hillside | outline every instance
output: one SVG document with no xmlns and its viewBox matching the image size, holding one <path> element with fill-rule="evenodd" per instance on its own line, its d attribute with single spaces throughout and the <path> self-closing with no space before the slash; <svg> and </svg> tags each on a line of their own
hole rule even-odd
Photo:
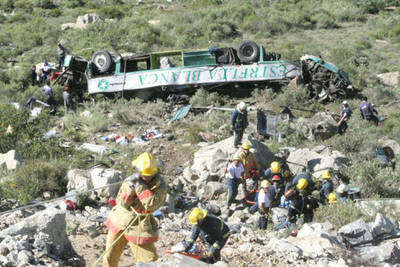
<svg viewBox="0 0 400 267">
<path fill-rule="evenodd" d="M 103 168 L 113 173 L 111 180 L 125 178 L 133 173 L 132 160 L 144 151 L 152 152 L 160 163 L 160 170 L 171 188 L 170 197 L 175 205 L 174 211 L 163 209 L 165 217 L 160 220 L 162 233 L 157 246 L 162 257 L 157 264 L 167 264 L 171 257 L 164 250 L 189 235 L 190 226 L 186 216 L 193 205 L 218 207 L 220 216 L 225 215 L 226 187 L 222 174 L 188 174 L 195 166 L 196 152 L 222 142 L 221 148 L 230 158 L 235 152 L 224 147 L 230 135 L 230 112 L 216 110 L 209 112 L 193 109 L 181 120 L 171 122 L 172 116 L 183 104 L 167 101 L 160 96 L 149 102 L 137 98 L 124 99 L 119 96 L 89 95 L 84 90 L 82 102 L 76 95 L 72 99 L 72 111 L 65 113 L 63 107 L 63 86 L 53 85 L 57 110 L 54 115 L 46 108 L 36 117 L 32 117 L 25 105 L 30 97 L 45 101 L 45 95 L 40 85 L 31 85 L 29 69 L 42 61 L 57 62 L 57 44 L 61 43 L 71 53 L 89 60 L 94 52 L 102 50 L 136 54 L 181 49 L 187 50 L 208 49 L 212 46 L 236 48 L 244 40 L 254 40 L 267 51 L 279 53 L 287 61 L 298 61 L 305 54 L 314 55 L 333 63 L 348 74 L 354 91 L 349 97 L 336 99 L 332 102 L 322 103 L 309 98 L 306 86 L 295 91 L 287 86 L 265 86 L 257 89 L 230 87 L 223 91 L 198 89 L 195 94 L 189 95 L 192 106 L 212 106 L 233 108 L 243 100 L 253 110 L 260 108 L 279 114 L 285 106 L 290 107 L 296 119 L 292 121 L 284 120 L 277 126 L 282 138 L 266 138 L 257 134 L 257 115 L 249 110 L 249 126 L 246 131 L 258 151 L 263 147 L 276 156 L 286 147 L 292 152 L 289 158 L 308 164 L 316 157 L 302 158 L 295 153 L 303 149 L 330 158 L 346 158 L 346 163 L 336 162 L 331 166 L 339 180 L 360 189 L 361 198 L 375 201 L 400 198 L 399 154 L 400 150 L 400 79 L 400 0 L 292 0 L 288 1 L 266 0 L 189 0 L 185 1 L 141 0 L 0 0 L 0 154 L 15 150 L 18 167 L 12 169 L 0 164 L 0 229 L 4 230 L 40 209 L 31 209 L 3 215 L 2 212 L 31 203 L 63 196 L 78 186 L 70 186 L 71 180 L 92 179 L 95 168 Z M 231 266 L 268 265 L 280 263 L 299 266 L 303 264 L 327 266 L 330 261 L 337 263 L 347 260 L 347 265 L 378 264 L 371 259 L 358 262 L 350 249 L 311 257 L 306 252 L 284 262 L 284 252 L 263 254 L 263 245 L 272 250 L 277 246 L 274 241 L 289 235 L 288 231 L 274 232 L 270 223 L 267 231 L 256 230 L 257 217 L 240 210 L 248 210 L 241 206 L 236 212 L 225 218 L 230 225 L 247 224 L 231 238 L 222 254 L 223 261 Z M 105 212 L 110 191 L 100 197 L 84 193 L 78 200 L 78 211 L 63 216 L 67 235 L 76 253 L 69 261 L 58 254 L 43 256 L 41 263 L 32 257 L 26 266 L 58 262 L 62 265 L 91 265 L 104 252 L 107 229 L 99 223 L 90 222 L 89 217 Z M 352 202 L 346 202 L 339 205 L 320 206 L 315 212 L 314 221 L 320 223 L 328 221 L 332 227 L 326 226 L 334 237 L 339 228 L 360 218 L 371 221 L 381 212 L 398 226 L 400 211 L 393 207 L 371 210 Z M 312 116 L 321 112 L 340 115 L 342 100 L 347 100 L 353 112 L 346 134 L 339 135 L 327 130 L 329 136 L 315 139 Z M 359 106 L 364 95 L 386 119 L 377 126 L 360 119 Z M 394 150 L 393 168 L 383 167 L 376 155 L 376 149 L 388 145 Z M 136 141 L 125 145 L 104 139 L 112 134 L 139 138 L 150 136 L 147 142 Z M 77 17 L 95 13 L 102 17 L 100 21 L 80 27 L 65 24 L 77 23 Z M 85 143 L 107 146 L 108 152 L 99 154 L 78 148 Z M 209 193 L 213 185 L 223 187 L 222 191 L 206 198 L 198 192 Z M 122 260 L 125 265 L 133 264 L 127 248 Z M 219 172 L 226 166 L 220 162 L 228 159 L 218 158 Z M 390 82 L 377 76 L 389 72 Z M 5 256 L 0 248 L 0 265 L 5 263 Z M 162 133 L 163 137 L 151 139 L 150 134 Z M 267 166 L 273 159 L 264 154 L 269 159 L 262 164 Z M 12 103 L 19 103 L 22 107 L 17 109 Z M 307 169 L 315 174 L 319 169 Z M 7 259 L 11 266 L 17 262 Z M 303 229 L 300 222 L 296 229 Z M 397 237 L 397 250 L 400 245 Z"/>
</svg>

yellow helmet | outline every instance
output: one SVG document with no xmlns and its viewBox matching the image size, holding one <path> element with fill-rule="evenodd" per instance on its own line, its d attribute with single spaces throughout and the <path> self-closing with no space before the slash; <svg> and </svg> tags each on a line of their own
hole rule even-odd
<svg viewBox="0 0 400 267">
<path fill-rule="evenodd" d="M 194 208 L 190 213 L 189 216 L 189 220 L 192 225 L 197 224 L 199 220 L 201 220 L 205 218 L 207 214 L 207 211 L 203 209 L 198 208 Z"/>
<path fill-rule="evenodd" d="M 139 172 L 142 175 L 146 176 L 150 176 L 154 175 L 158 173 L 157 163 L 152 154 L 148 152 L 144 152 L 135 159 L 132 162 L 132 166 L 136 168 Z"/>
<path fill-rule="evenodd" d="M 329 171 L 330 170 L 325 170 L 323 171 L 321 177 L 322 175 L 322 179 L 331 179 L 331 175 Z"/>
<path fill-rule="evenodd" d="M 332 194 L 331 192 L 328 196 L 328 203 L 331 204 L 337 203 L 337 196 L 336 194 L 332 192 Z"/>
<path fill-rule="evenodd" d="M 270 182 L 267 180 L 263 180 L 260 185 L 261 188 L 268 188 L 270 186 Z"/>
<path fill-rule="evenodd" d="M 298 190 L 303 190 L 308 186 L 308 182 L 307 179 L 303 178 L 301 178 L 298 182 L 296 186 Z"/>
<path fill-rule="evenodd" d="M 271 171 L 274 173 L 279 173 L 281 169 L 280 163 L 276 161 L 275 161 L 271 163 Z"/>
<path fill-rule="evenodd" d="M 251 148 L 251 145 L 247 142 L 246 142 L 242 144 L 241 148 L 247 150 Z"/>
</svg>

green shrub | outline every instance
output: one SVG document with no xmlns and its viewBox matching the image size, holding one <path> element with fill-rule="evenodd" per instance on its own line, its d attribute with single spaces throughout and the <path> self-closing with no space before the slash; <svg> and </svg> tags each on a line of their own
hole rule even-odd
<svg viewBox="0 0 400 267">
<path fill-rule="evenodd" d="M 203 106 L 203 107 L 212 105 L 217 107 L 222 106 L 225 102 L 223 97 L 221 96 L 216 92 L 210 93 L 203 89 L 198 89 L 195 94 L 191 97 L 190 102 L 193 106 Z"/>
<path fill-rule="evenodd" d="M 116 6 L 105 6 L 100 9 L 100 15 L 107 18 L 122 18 L 124 15 L 123 11 L 118 7 Z"/>
<path fill-rule="evenodd" d="M 359 218 L 363 218 L 367 221 L 371 221 L 372 219 L 364 214 L 358 205 L 349 201 L 347 202 L 343 202 L 339 201 L 338 203 L 332 205 L 328 205 L 320 206 L 315 212 L 314 217 L 314 221 L 321 222 L 329 221 L 333 224 L 337 230 L 344 225 L 345 225 L 359 219 Z"/>
<path fill-rule="evenodd" d="M 10 180 L 7 180 L 1 184 L 2 190 L 6 197 L 18 199 L 21 204 L 26 204 L 36 197 L 41 197 L 43 192 L 48 191 L 61 195 L 63 195 L 66 191 L 67 182 L 65 178 L 67 170 L 67 164 L 64 162 L 59 160 L 53 161 L 46 161 L 34 160 L 28 162 L 17 170 Z"/>
</svg>

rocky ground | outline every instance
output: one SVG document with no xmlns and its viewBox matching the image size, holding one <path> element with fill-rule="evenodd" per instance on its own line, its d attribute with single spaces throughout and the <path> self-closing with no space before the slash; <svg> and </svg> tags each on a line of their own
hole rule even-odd
<svg viewBox="0 0 400 267">
<path fill-rule="evenodd" d="M 157 245 L 160 258 L 153 266 L 184 266 L 191 259 L 167 254 L 166 249 L 190 236 L 190 226 L 187 219 L 188 211 L 195 206 L 206 208 L 210 214 L 214 214 L 226 220 L 233 233 L 222 252 L 222 261 L 215 266 L 305 266 L 357 266 L 363 264 L 392 266 L 400 261 L 400 234 L 399 222 L 389 220 L 379 213 L 373 222 L 367 223 L 361 219 L 338 229 L 328 221 L 295 226 L 296 231 L 285 229 L 272 232 L 272 225 L 278 221 L 279 207 L 272 214 L 272 219 L 266 232 L 256 228 L 258 214 L 251 214 L 247 206 L 241 203 L 232 206 L 230 210 L 225 207 L 226 187 L 220 178 L 227 159 L 236 151 L 231 147 L 232 138 L 200 148 L 194 155 L 193 161 L 181 171 L 177 178 L 170 182 L 171 190 L 167 203 L 160 209 L 160 214 L 157 218 L 160 226 L 160 239 Z M 65 210 L 64 201 L 48 204 L 35 210 L 21 210 L 1 216 L 0 247 L 0 263 L 5 266 L 78 266 L 93 265 L 104 251 L 107 230 L 102 223 L 105 219 L 111 207 L 107 202 L 108 197 L 114 196 L 118 190 L 118 184 L 92 193 L 92 198 L 98 200 L 92 204 L 75 211 Z M 324 168 L 335 169 L 346 163 L 346 157 L 338 151 L 332 151 L 328 148 L 318 147 L 311 149 L 290 149 L 289 161 L 293 163 L 289 166 L 294 173 L 299 166 L 307 165 L 313 174 Z M 122 172 L 107 167 L 96 167 L 86 170 L 73 169 L 68 172 L 68 191 L 73 192 L 86 190 L 121 181 L 125 178 Z M 252 145 L 257 158 L 267 166 L 274 155 L 263 143 L 250 136 L 244 136 Z M 131 266 L 133 261 L 131 253 L 127 247 L 121 259 L 121 266 Z M 4 203 L 11 207 L 16 204 L 9 201 Z M 240 192 L 238 199 L 243 197 Z"/>
</svg>

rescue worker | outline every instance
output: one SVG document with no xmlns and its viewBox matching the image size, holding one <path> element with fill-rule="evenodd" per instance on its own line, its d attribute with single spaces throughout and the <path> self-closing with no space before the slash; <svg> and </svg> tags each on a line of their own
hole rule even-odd
<svg viewBox="0 0 400 267">
<path fill-rule="evenodd" d="M 348 195 L 349 189 L 349 187 L 345 184 L 341 184 L 337 187 L 336 192 L 337 196 L 339 199 L 340 200 L 344 202 L 345 201 L 349 198 L 349 193 Z"/>
<path fill-rule="evenodd" d="M 36 66 L 32 66 L 30 70 L 30 76 L 31 84 L 32 86 L 36 85 L 37 81 L 37 79 Z"/>
<path fill-rule="evenodd" d="M 136 168 L 138 172 L 127 178 L 120 187 L 116 200 L 117 204 L 112 210 L 105 223 L 109 230 L 107 235 L 106 252 L 103 259 L 103 267 L 111 267 L 118 266 L 119 258 L 128 242 L 135 258 L 135 263 L 156 261 L 158 257 L 154 243 L 158 240 L 158 225 L 152 213 L 160 208 L 165 202 L 167 194 L 167 186 L 165 182 L 159 175 L 156 161 L 150 152 L 144 152 L 132 161 L 132 165 Z"/>
<path fill-rule="evenodd" d="M 270 168 L 266 169 L 264 173 L 265 178 L 271 181 L 272 177 L 275 175 L 281 176 L 279 177 L 282 178 L 281 171 L 281 167 L 279 162 L 277 161 L 273 161 L 270 166 Z"/>
<path fill-rule="evenodd" d="M 227 203 L 228 209 L 230 206 L 235 200 L 238 193 L 238 187 L 242 181 L 242 175 L 244 171 L 243 164 L 241 163 L 241 159 L 239 155 L 234 155 L 232 163 L 229 164 L 226 170 L 227 183 L 228 187 L 228 199 Z"/>
<path fill-rule="evenodd" d="M 329 194 L 333 192 L 333 184 L 329 170 L 326 170 L 322 172 L 321 178 L 323 179 L 323 183 L 321 187 L 320 194 L 320 200 L 323 205 L 328 198 Z"/>
<path fill-rule="evenodd" d="M 268 180 L 263 180 L 260 185 L 260 189 L 258 195 L 258 208 L 260 215 L 258 225 L 260 229 L 265 230 L 267 226 L 268 216 L 269 213 L 271 208 L 272 208 L 272 204 L 275 199 L 275 190 L 274 186 L 272 186 Z"/>
<path fill-rule="evenodd" d="M 373 113 L 378 114 L 378 113 L 374 108 L 370 102 L 369 103 L 367 97 L 363 97 L 362 100 L 362 102 L 360 108 L 361 118 L 368 121 L 371 121 L 377 126 L 379 122 L 379 119 Z"/>
<path fill-rule="evenodd" d="M 231 119 L 231 128 L 234 133 L 234 147 L 236 148 L 241 144 L 243 135 L 245 128 L 247 128 L 248 124 L 246 105 L 244 102 L 240 102 L 235 109 L 232 114 Z"/>
<path fill-rule="evenodd" d="M 62 70 L 64 63 L 65 56 L 66 52 L 66 50 L 62 45 L 61 43 L 58 43 L 57 50 L 57 57 L 60 71 L 61 70 Z"/>
<path fill-rule="evenodd" d="M 206 254 L 204 260 L 212 263 L 216 262 L 220 260 L 220 252 L 226 243 L 228 239 L 230 234 L 230 230 L 228 226 L 220 219 L 216 217 L 211 215 L 207 215 L 207 211 L 203 209 L 198 208 L 194 208 L 189 215 L 189 220 L 193 227 L 191 235 L 189 240 L 185 244 L 185 251 L 190 250 L 193 244 L 197 239 L 199 235 L 208 243 L 210 244 L 210 250 Z"/>
<path fill-rule="evenodd" d="M 304 223 L 312 222 L 314 214 L 314 209 L 318 208 L 318 203 L 316 199 L 311 197 L 306 196 L 302 196 L 295 190 L 290 189 L 285 192 L 285 198 L 291 201 L 288 208 L 288 212 L 287 221 L 294 224 L 302 213 L 304 217 L 303 220 Z"/>
<path fill-rule="evenodd" d="M 278 175 L 274 175 L 272 178 L 272 184 L 274 188 L 275 194 L 273 206 L 278 206 L 281 199 L 285 191 L 285 186 L 280 176 Z"/>
<path fill-rule="evenodd" d="M 349 120 L 352 113 L 347 101 L 344 101 L 342 102 L 343 108 L 340 114 L 340 118 L 338 123 L 337 124 L 337 133 L 341 135 L 346 132 L 347 126 L 348 128 L 347 121 Z"/>
<path fill-rule="evenodd" d="M 48 82 L 50 77 L 51 71 L 51 67 L 48 63 L 47 60 L 44 60 L 44 63 L 42 67 L 41 68 L 40 80 L 41 83 Z"/>
<path fill-rule="evenodd" d="M 305 196 L 310 194 L 312 191 L 314 186 L 314 182 L 312 181 L 311 176 L 307 173 L 304 172 L 299 174 L 294 177 L 293 181 L 289 182 L 286 186 L 285 188 L 285 192 L 289 190 L 290 189 L 296 190 L 300 193 Z"/>
<path fill-rule="evenodd" d="M 252 152 L 250 152 L 251 145 L 247 142 L 244 142 L 241 147 L 241 151 L 239 155 L 244 168 L 244 171 L 242 176 L 244 180 L 243 181 L 243 191 L 245 196 L 247 193 L 247 182 L 252 182 L 253 184 L 253 188 L 256 184 L 257 186 L 258 173 L 261 168 L 259 163 L 256 158 Z"/>
<path fill-rule="evenodd" d="M 337 202 L 337 197 L 336 193 L 332 192 L 328 195 L 328 203 L 331 204 L 336 204 Z"/>
<path fill-rule="evenodd" d="M 70 107 L 70 97 L 69 86 L 67 85 L 64 86 L 63 97 L 65 113 L 67 113 Z"/>
<path fill-rule="evenodd" d="M 49 82 L 46 82 L 42 89 L 44 92 L 46 97 L 46 101 L 48 105 L 49 105 L 52 110 L 51 113 L 55 112 L 55 99 L 54 101 L 53 91 L 51 87 Z"/>
</svg>

